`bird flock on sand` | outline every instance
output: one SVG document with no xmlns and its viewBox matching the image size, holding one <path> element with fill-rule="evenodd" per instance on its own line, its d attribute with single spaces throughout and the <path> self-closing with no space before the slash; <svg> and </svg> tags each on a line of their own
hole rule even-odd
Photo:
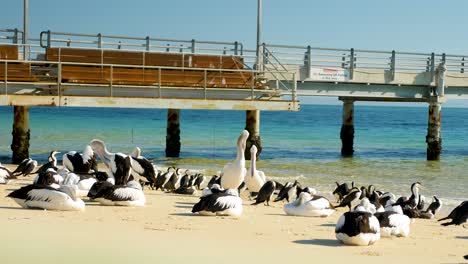
<svg viewBox="0 0 468 264">
<path fill-rule="evenodd" d="M 282 183 L 268 179 L 264 172 L 257 168 L 256 160 L 257 148 L 252 145 L 250 168 L 246 168 L 246 162 L 244 154 L 249 133 L 243 129 L 237 141 L 237 154 L 236 159 L 225 165 L 219 175 L 215 175 L 206 183 L 206 175 L 172 167 L 162 170 L 147 159 L 141 153 L 141 149 L 137 147 L 129 154 L 110 152 L 103 141 L 94 139 L 87 145 L 82 153 L 71 151 L 63 155 L 62 166 L 58 166 L 57 151 L 51 151 L 47 163 L 39 167 L 37 162 L 31 159 L 25 159 L 13 172 L 0 164 L 0 183 L 5 184 L 21 176 L 36 174 L 32 184 L 20 188 L 9 193 L 7 197 L 12 198 L 20 207 L 53 210 L 84 210 L 86 205 L 82 198 L 108 206 L 144 206 L 146 202 L 143 187 L 166 192 L 188 195 L 200 195 L 200 200 L 192 207 L 192 213 L 238 217 L 243 214 L 243 201 L 240 194 L 246 191 L 252 206 L 262 204 L 268 205 L 272 202 L 285 201 L 283 209 L 286 215 L 308 217 L 328 217 L 340 207 L 347 207 L 348 211 L 340 216 L 335 228 L 336 238 L 344 244 L 366 246 L 374 244 L 382 237 L 408 237 L 415 218 L 434 219 L 442 207 L 442 201 L 434 195 L 431 203 L 426 207 L 426 198 L 419 192 L 425 187 L 418 181 L 410 186 L 411 196 L 397 197 L 392 193 L 381 190 L 372 185 L 357 187 L 352 181 L 351 185 L 336 182 L 336 187 L 333 193 L 337 199 L 334 205 L 327 197 L 318 195 L 314 188 L 304 186 L 297 181 Z M 443 226 L 466 224 L 468 216 L 468 201 L 464 201 L 446 217 L 440 219 Z M 97 157 L 106 165 L 106 171 L 98 171 Z"/>
</svg>

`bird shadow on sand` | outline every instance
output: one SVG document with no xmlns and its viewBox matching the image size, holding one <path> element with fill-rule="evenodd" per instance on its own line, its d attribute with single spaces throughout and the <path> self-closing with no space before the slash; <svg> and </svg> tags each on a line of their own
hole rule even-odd
<svg viewBox="0 0 468 264">
<path fill-rule="evenodd" d="M 187 205 L 195 205 L 195 203 L 191 202 L 176 202 L 176 204 Z"/>
<path fill-rule="evenodd" d="M 468 236 L 457 236 L 454 238 L 460 239 L 464 239 L 468 240 Z"/>
<path fill-rule="evenodd" d="M 319 226 L 330 227 L 335 227 L 336 225 L 337 224 L 329 223 L 324 223 L 326 224 L 322 224 Z"/>
<path fill-rule="evenodd" d="M 177 216 L 188 216 L 192 217 L 196 216 L 200 216 L 199 214 L 189 213 L 173 213 L 168 215 Z"/>
<path fill-rule="evenodd" d="M 339 242 L 340 241 L 329 239 L 313 239 L 309 240 L 297 240 L 293 241 L 293 243 L 305 245 L 314 245 L 330 247 L 339 247 L 343 245 Z"/>
<path fill-rule="evenodd" d="M 15 210 L 25 210 L 25 208 L 17 207 L 16 207 L 0 206 L 0 209 Z M 37 210 L 39 210 L 38 208 Z"/>
<path fill-rule="evenodd" d="M 176 208 L 191 209 L 192 209 L 193 206 L 185 205 L 175 205 Z"/>
</svg>

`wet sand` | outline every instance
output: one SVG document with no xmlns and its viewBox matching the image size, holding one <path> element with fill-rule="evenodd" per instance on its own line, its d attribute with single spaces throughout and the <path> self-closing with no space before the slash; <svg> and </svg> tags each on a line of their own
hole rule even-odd
<svg viewBox="0 0 468 264">
<path fill-rule="evenodd" d="M 249 199 L 244 199 L 244 212 L 242 218 L 218 217 L 204 217 L 190 213 L 192 206 L 198 201 L 198 197 L 176 195 L 145 189 L 147 204 L 144 208 L 108 207 L 88 202 L 85 212 L 63 212 L 21 209 L 13 200 L 5 197 L 11 191 L 31 182 L 34 176 L 27 176 L 7 185 L 0 185 L 0 214 L 2 263 L 108 263 L 267 263 L 292 263 L 296 262 L 331 263 L 464 263 L 463 256 L 468 254 L 468 229 L 461 226 L 442 227 L 436 220 L 417 219 L 411 227 L 411 235 L 406 238 L 383 238 L 374 245 L 367 247 L 342 246 L 335 238 L 334 227 L 338 218 L 346 209 L 341 209 L 327 218 L 313 218 L 286 216 L 282 210 L 283 202 L 274 203 L 269 207 L 261 205 L 251 207 Z"/>
</svg>

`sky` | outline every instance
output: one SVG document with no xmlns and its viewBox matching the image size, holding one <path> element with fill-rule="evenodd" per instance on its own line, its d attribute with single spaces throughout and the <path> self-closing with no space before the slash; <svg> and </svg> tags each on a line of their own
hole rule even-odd
<svg viewBox="0 0 468 264">
<path fill-rule="evenodd" d="M 433 0 L 394 0 L 390 1 L 364 0 L 345 1 L 341 0 L 316 1 L 312 0 L 263 0 L 262 42 L 273 44 L 282 44 L 319 47 L 406 51 L 413 52 L 430 52 L 458 54 L 468 54 L 468 41 L 466 11 L 468 7 L 468 1 L 464 0 L 437 1 Z M 216 0 L 174 0 L 170 1 L 148 0 L 115 0 L 111 1 L 87 0 L 29 0 L 29 31 L 30 37 L 38 38 L 41 31 L 47 30 L 65 32 L 143 37 L 226 41 L 230 42 L 237 41 L 242 42 L 246 48 L 255 49 L 256 39 L 257 0 L 238 0 L 234 1 Z M 22 28 L 23 18 L 23 0 L 5 0 L 2 4 L 2 14 L 0 18 L 0 28 Z"/>
</svg>

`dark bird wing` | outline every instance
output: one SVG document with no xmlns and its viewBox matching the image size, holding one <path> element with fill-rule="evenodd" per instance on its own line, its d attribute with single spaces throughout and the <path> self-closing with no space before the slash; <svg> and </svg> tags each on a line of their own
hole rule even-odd
<svg viewBox="0 0 468 264">
<path fill-rule="evenodd" d="M 141 156 L 137 158 L 133 157 L 130 157 L 135 161 L 136 161 L 143 170 L 144 171 L 136 171 L 137 173 L 146 178 L 149 182 L 154 183 L 156 182 L 156 173 L 153 165 L 149 160 Z"/>
<path fill-rule="evenodd" d="M 256 202 L 251 205 L 256 205 L 266 201 L 269 199 L 275 190 L 275 182 L 271 181 L 267 181 L 260 189 L 258 194 L 256 198 Z"/>
<path fill-rule="evenodd" d="M 357 197 L 356 197 L 358 192 L 359 191 L 355 190 L 351 192 L 343 198 L 339 205 L 335 206 L 335 208 L 347 206 L 353 202 Z"/>
<path fill-rule="evenodd" d="M 20 173 L 17 175 L 19 175 L 23 174 L 24 169 L 25 169 L 27 164 L 30 159 L 24 159 L 13 172 L 13 174 Z"/>
<path fill-rule="evenodd" d="M 235 196 L 233 196 L 223 192 L 219 192 L 221 193 L 214 193 L 210 195 L 203 197 L 201 197 L 199 202 L 193 206 L 192 211 L 192 213 L 200 212 L 201 211 L 205 211 L 216 212 L 223 211 L 230 208 L 228 203 L 223 203 L 219 202 L 219 199 L 225 198 L 229 198 L 230 195 L 234 198 L 238 198 Z"/>
<path fill-rule="evenodd" d="M 129 173 L 131 169 L 131 162 L 130 157 L 119 155 L 115 155 L 116 171 L 114 174 L 115 182 L 116 185 L 125 185 L 128 181 L 130 176 Z"/>
<path fill-rule="evenodd" d="M 463 202 L 451 211 L 447 217 L 439 219 L 438 221 L 441 221 L 449 219 L 453 219 L 457 213 L 457 212 L 463 205 L 468 204 L 468 201 L 465 201 Z"/>
</svg>

